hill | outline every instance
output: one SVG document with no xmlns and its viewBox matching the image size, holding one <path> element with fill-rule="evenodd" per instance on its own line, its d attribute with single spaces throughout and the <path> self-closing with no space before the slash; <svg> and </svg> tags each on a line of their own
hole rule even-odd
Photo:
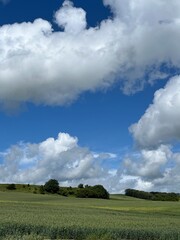
<svg viewBox="0 0 180 240">
<path fill-rule="evenodd" d="M 49 181 L 44 184 L 46 185 L 40 185 L 20 184 L 0 184 L 0 191 L 6 192 L 7 191 L 21 192 L 25 193 L 44 194 L 56 194 L 54 193 L 67 197 L 90 198 L 96 198 L 109 199 L 109 194 L 105 188 L 101 185 L 89 186 L 88 185 L 84 186 L 81 184 L 77 187 L 59 187 L 59 183 L 54 179 L 50 179 Z"/>
</svg>

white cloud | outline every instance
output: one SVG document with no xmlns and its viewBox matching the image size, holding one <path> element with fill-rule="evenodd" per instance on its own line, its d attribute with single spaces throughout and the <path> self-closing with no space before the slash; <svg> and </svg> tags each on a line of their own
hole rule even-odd
<svg viewBox="0 0 180 240">
<path fill-rule="evenodd" d="M 130 160 L 132 159 L 128 157 L 124 160 L 124 165 L 127 173 L 131 175 L 135 175 L 139 177 L 142 177 L 149 180 L 161 177 L 163 173 L 165 167 L 167 163 L 171 156 L 171 152 L 168 146 L 161 145 L 158 149 L 154 150 L 142 150 L 139 155 L 137 159 Z"/>
<path fill-rule="evenodd" d="M 144 114 L 137 123 L 131 125 L 129 129 L 132 134 L 136 144 L 141 149 L 136 157 L 129 156 L 124 160 L 125 168 L 125 174 L 132 176 L 135 176 L 143 182 L 151 184 L 150 189 L 159 191 L 170 191 L 179 192 L 180 180 L 179 174 L 180 170 L 180 153 L 176 152 L 176 148 L 173 148 L 173 144 L 180 142 L 180 121 L 179 123 L 180 115 L 180 76 L 176 76 L 171 78 L 164 88 L 162 88 L 155 92 L 153 103 L 149 106 Z"/>
<path fill-rule="evenodd" d="M 179 192 L 180 186 L 180 174 L 179 176 L 180 168 L 180 153 L 174 153 L 172 156 L 173 164 L 174 162 L 173 166 L 169 167 L 167 167 L 162 178 L 156 179 L 154 181 L 154 186 L 156 186 L 156 189 L 160 189 L 163 191 L 168 191 Z"/>
<path fill-rule="evenodd" d="M 157 24 L 160 20 L 163 21 L 168 22 L 179 18 L 180 12 L 180 4 L 178 0 L 173 0 L 170 5 L 168 0 L 150 0 L 146 1 L 142 0 L 104 0 L 104 3 L 112 8 L 112 10 L 116 17 L 127 24 L 132 26 L 132 24 L 136 25 L 143 24 L 147 25 L 152 24 L 150 25 Z"/>
<path fill-rule="evenodd" d="M 117 155 L 110 153 L 95 153 L 86 148 L 79 146 L 77 137 L 73 137 L 66 133 L 59 133 L 57 139 L 49 138 L 44 141 L 37 144 L 27 143 L 20 142 L 20 143 L 11 147 L 5 151 L 0 153 L 0 181 L 6 183 L 28 183 L 43 184 L 52 177 L 59 181 L 61 186 L 76 186 L 80 183 L 91 185 L 100 184 L 104 185 L 111 193 L 123 193 L 125 189 L 132 188 L 149 191 L 170 191 L 179 192 L 180 180 L 179 174 L 180 168 L 180 153 L 173 153 L 170 146 L 161 145 L 157 150 L 143 150 L 137 154 L 130 154 L 124 158 L 123 164 L 119 167 L 115 168 L 112 163 L 113 158 L 118 158 Z M 112 164 L 109 168 L 109 160 Z"/>
<path fill-rule="evenodd" d="M 74 8 L 72 2 L 68 0 L 66 0 L 63 4 L 63 8 L 62 8 L 58 11 L 55 14 L 55 20 L 58 25 L 63 28 L 65 32 L 72 34 L 77 34 L 81 32 L 86 29 L 87 22 L 86 21 L 86 13 L 83 9 L 79 8 Z"/>
<path fill-rule="evenodd" d="M 100 182 L 105 176 L 109 172 L 102 167 L 104 160 L 112 159 L 113 155 L 106 153 L 92 153 L 89 149 L 80 147 L 78 144 L 78 140 L 76 137 L 72 137 L 68 134 L 63 133 L 59 133 L 58 139 L 50 138 L 38 144 L 20 143 L 8 149 L 4 152 L 0 153 L 1 162 L 0 166 L 0 170 L 1 182 L 31 183 L 43 183 L 49 179 L 54 178 L 58 180 L 63 183 L 65 182 L 70 183 L 74 182 L 74 184 L 83 181 L 94 181 L 91 179 L 99 179 Z"/>
<path fill-rule="evenodd" d="M 125 189 L 130 188 L 147 191 L 158 191 L 175 192 L 179 192 L 180 182 L 180 178 L 179 174 L 180 170 L 180 153 L 174 153 L 170 146 L 165 145 L 161 145 L 160 147 L 154 150 L 142 150 L 136 154 L 130 154 L 124 158 L 123 164 L 118 170 L 114 176 L 109 179 L 110 186 L 111 192 L 121 192 L 123 193 Z"/>
<path fill-rule="evenodd" d="M 139 123 L 133 124 L 130 128 L 130 132 L 132 133 L 135 140 L 138 145 L 143 148 L 150 148 L 159 146 L 161 144 L 166 144 L 170 143 L 174 141 L 180 141 L 180 120 L 179 122 L 180 116 L 180 77 L 176 76 L 169 81 L 165 87 L 155 92 L 153 103 L 152 103 L 138 122 Z"/>
<path fill-rule="evenodd" d="M 55 14 L 55 22 L 65 31 L 59 31 L 55 32 L 48 21 L 41 19 L 37 19 L 31 23 L 24 22 L 20 24 L 5 25 L 0 27 L 0 83 L 1 87 L 0 92 L 0 102 L 8 107 L 14 106 L 19 103 L 26 102 L 32 102 L 36 104 L 55 105 L 61 105 L 69 103 L 76 99 L 82 92 L 89 91 L 95 91 L 100 89 L 107 88 L 119 79 L 122 85 L 123 91 L 128 94 L 142 89 L 146 83 L 144 75 L 149 75 L 149 80 L 151 83 L 157 78 L 168 77 L 159 68 L 162 63 L 166 63 L 168 67 L 174 66 L 179 68 L 180 64 L 179 44 L 180 38 L 180 20 L 179 16 L 180 10 L 180 3 L 176 0 L 172 0 L 170 5 L 168 1 L 157 0 L 139 1 L 130 0 L 126 1 L 104 0 L 105 5 L 109 4 L 114 14 L 113 19 L 103 20 L 100 25 L 94 28 L 87 28 L 86 13 L 83 9 L 74 7 L 71 1 L 66 0 L 63 5 Z"/>
</svg>

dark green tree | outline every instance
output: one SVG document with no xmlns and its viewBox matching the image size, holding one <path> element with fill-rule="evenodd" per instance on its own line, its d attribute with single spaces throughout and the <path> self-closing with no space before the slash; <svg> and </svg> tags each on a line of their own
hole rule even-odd
<svg viewBox="0 0 180 240">
<path fill-rule="evenodd" d="M 89 186 L 85 188 L 78 188 L 78 189 L 75 195 L 77 196 L 75 197 L 86 198 L 98 198 L 109 199 L 109 194 L 107 190 L 101 185 L 97 185 L 93 186 Z"/>
<path fill-rule="evenodd" d="M 179 201 L 179 197 L 178 194 L 174 193 L 158 192 L 149 192 L 141 191 L 133 189 L 126 189 L 125 191 L 125 195 L 128 196 L 134 197 L 137 198 L 150 200 L 161 201 Z"/>
<path fill-rule="evenodd" d="M 46 192 L 53 193 L 53 194 L 58 192 L 59 190 L 59 184 L 57 180 L 55 179 L 51 179 L 45 183 L 44 188 L 44 189 Z"/>
<path fill-rule="evenodd" d="M 11 184 L 9 184 L 6 188 L 9 190 L 15 190 L 16 189 L 16 185 L 13 183 Z"/>
<path fill-rule="evenodd" d="M 45 194 L 45 190 L 43 185 L 42 184 L 39 188 L 39 193 L 41 194 Z"/>
<path fill-rule="evenodd" d="M 93 185 L 93 190 L 96 194 L 96 195 L 98 198 L 109 199 L 109 194 L 107 190 L 101 185 L 95 185 L 94 187 Z"/>
<path fill-rule="evenodd" d="M 82 183 L 81 182 L 78 186 L 78 188 L 83 188 L 84 187 Z"/>
</svg>

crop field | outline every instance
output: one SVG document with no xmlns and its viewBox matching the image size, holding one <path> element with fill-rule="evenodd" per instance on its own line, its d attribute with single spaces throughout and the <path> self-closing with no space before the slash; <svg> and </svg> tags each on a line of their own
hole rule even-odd
<svg viewBox="0 0 180 240">
<path fill-rule="evenodd" d="M 136 199 L 119 195 L 113 195 L 110 200 L 92 199 L 81 199 L 70 197 L 66 198 L 58 195 L 46 195 L 27 193 L 18 193 L 10 191 L 8 192 L 0 192 L 0 239 L 7 239 L 11 240 L 20 239 L 28 240 L 35 239 L 84 239 L 89 240 L 102 239 L 111 240 L 109 239 L 151 240 L 180 240 L 180 202 L 159 202 Z"/>
</svg>

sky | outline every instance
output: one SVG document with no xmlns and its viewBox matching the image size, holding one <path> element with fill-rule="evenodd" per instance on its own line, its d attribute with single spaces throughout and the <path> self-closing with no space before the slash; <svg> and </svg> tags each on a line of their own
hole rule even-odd
<svg viewBox="0 0 180 240">
<path fill-rule="evenodd" d="M 0 183 L 24 183 L 43 184 L 51 178 L 59 180 L 60 186 L 76 186 L 80 183 L 92 185 L 102 184 L 112 193 L 123 193 L 125 189 L 132 188 L 148 191 L 155 191 L 180 192 L 180 80 L 180 52 L 179 48 L 180 36 L 180 2 L 176 0 L 169 1 L 165 0 L 71 0 L 53 0 L 0 0 L 0 140 Z"/>
</svg>

